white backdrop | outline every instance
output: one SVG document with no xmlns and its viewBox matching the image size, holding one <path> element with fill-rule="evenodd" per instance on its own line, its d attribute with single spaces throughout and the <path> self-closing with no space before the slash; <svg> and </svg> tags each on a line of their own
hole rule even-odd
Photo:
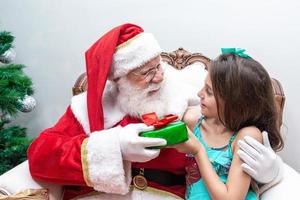
<svg viewBox="0 0 300 200">
<path fill-rule="evenodd" d="M 16 38 L 14 43 L 17 54 L 16 62 L 27 65 L 26 73 L 31 77 L 34 83 L 35 95 L 38 104 L 35 110 L 28 114 L 21 114 L 15 122 L 28 128 L 28 133 L 32 135 L 38 135 L 40 131 L 54 124 L 64 112 L 71 96 L 71 89 L 78 75 L 85 70 L 84 52 L 104 33 L 113 27 L 126 22 L 135 23 L 143 27 L 145 31 L 152 32 L 156 37 L 165 51 L 171 51 L 181 47 L 193 52 L 200 52 L 212 59 L 220 53 L 220 47 L 244 47 L 250 55 L 262 63 L 273 77 L 277 78 L 283 85 L 286 97 L 284 116 L 284 125 L 285 149 L 280 153 L 286 162 L 300 172 L 299 146 L 300 140 L 300 129 L 298 125 L 300 117 L 298 103 L 300 99 L 300 94 L 298 88 L 300 84 L 299 56 L 300 50 L 300 2 L 296 0 L 254 0 L 250 1 L 232 0 L 212 0 L 202 1 L 196 0 L 184 1 L 174 0 L 170 1 L 162 0 L 143 1 L 137 0 L 112 0 L 108 1 L 90 0 L 38 0 L 0 0 L 0 30 L 11 31 Z"/>
</svg>

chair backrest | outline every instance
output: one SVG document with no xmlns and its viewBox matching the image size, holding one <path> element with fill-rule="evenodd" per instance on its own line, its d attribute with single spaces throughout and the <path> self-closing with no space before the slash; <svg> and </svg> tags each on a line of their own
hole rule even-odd
<svg viewBox="0 0 300 200">
<path fill-rule="evenodd" d="M 165 52 L 161 53 L 161 55 L 162 59 L 170 65 L 179 70 L 180 70 L 196 62 L 200 62 L 204 64 L 206 69 L 210 62 L 210 59 L 200 53 L 191 53 L 187 51 L 182 48 L 179 48 L 179 49 L 169 53 Z M 279 117 L 278 122 L 280 128 L 282 124 L 283 111 L 285 101 L 285 97 L 283 89 L 279 81 L 273 78 L 272 77 L 272 82 L 276 103 L 276 105 Z M 72 89 L 73 93 L 73 95 L 76 95 L 86 91 L 88 86 L 87 81 L 86 73 L 82 73 L 77 79 Z"/>
</svg>

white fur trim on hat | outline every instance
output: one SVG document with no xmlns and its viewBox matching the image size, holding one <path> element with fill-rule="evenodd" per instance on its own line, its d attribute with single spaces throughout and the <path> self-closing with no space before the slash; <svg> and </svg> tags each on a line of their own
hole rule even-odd
<svg viewBox="0 0 300 200">
<path fill-rule="evenodd" d="M 129 187 L 131 180 L 131 163 L 127 161 L 123 161 L 121 152 L 120 148 L 118 132 L 120 131 L 121 127 L 119 126 L 107 130 L 97 131 L 92 133 L 88 138 L 86 146 L 82 151 L 85 152 L 83 158 L 87 159 L 82 162 L 87 163 L 87 173 L 88 185 L 93 187 L 97 191 L 109 193 L 120 194 L 125 194 L 129 191 Z"/>
<path fill-rule="evenodd" d="M 107 129 L 112 127 L 117 123 L 122 120 L 122 119 L 125 115 L 125 113 L 123 113 L 119 107 L 116 102 L 116 98 L 118 94 L 118 92 L 115 87 L 114 87 L 110 81 L 107 81 L 103 95 L 102 103 L 103 107 L 104 115 L 104 128 Z M 84 92 L 80 94 L 72 97 L 71 102 L 71 109 L 74 115 L 78 121 L 82 126 L 86 134 L 89 135 L 90 133 L 90 128 L 87 109 L 87 92 Z"/>
<path fill-rule="evenodd" d="M 87 109 L 87 92 L 84 92 L 80 94 L 72 97 L 70 106 L 73 113 L 75 117 L 82 126 L 86 134 L 89 135 L 90 133 L 90 128 L 88 116 Z"/>
<path fill-rule="evenodd" d="M 118 46 L 116 51 L 113 56 L 112 65 L 111 65 L 109 78 L 112 80 L 119 77 L 126 75 L 130 71 L 141 66 L 155 57 L 159 55 L 162 51 L 157 41 L 151 33 L 140 33 L 133 38 L 122 44 Z"/>
</svg>

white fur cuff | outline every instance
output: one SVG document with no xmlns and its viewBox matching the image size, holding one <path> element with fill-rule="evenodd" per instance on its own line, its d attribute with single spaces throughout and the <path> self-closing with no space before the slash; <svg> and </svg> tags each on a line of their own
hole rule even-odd
<svg viewBox="0 0 300 200">
<path fill-rule="evenodd" d="M 131 181 L 131 163 L 127 161 L 123 161 L 121 152 L 120 148 L 118 132 L 122 127 L 116 127 L 106 130 L 93 132 L 88 139 L 86 146 L 87 147 L 81 151 L 86 152 L 86 156 L 82 157 L 86 157 L 86 160 L 82 162 L 87 164 L 87 176 L 88 182 L 95 190 L 108 193 L 122 194 L 126 194 L 129 190 L 129 186 Z"/>
</svg>

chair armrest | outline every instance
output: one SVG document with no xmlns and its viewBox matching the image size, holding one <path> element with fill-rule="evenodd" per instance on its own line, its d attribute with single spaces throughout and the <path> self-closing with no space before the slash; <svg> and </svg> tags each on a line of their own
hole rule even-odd
<svg viewBox="0 0 300 200">
<path fill-rule="evenodd" d="M 266 191 L 261 195 L 261 200 L 273 200 L 292 199 L 298 199 L 299 194 L 300 174 L 288 165 L 285 162 L 284 164 L 283 177 L 281 181 Z"/>
<path fill-rule="evenodd" d="M 62 186 L 53 184 L 43 183 L 33 180 L 33 179 L 30 174 L 29 170 L 28 161 L 24 161 L 24 162 L 0 176 L 0 193 L 9 195 L 11 194 L 15 194 L 24 190 L 29 189 L 39 189 L 44 188 L 48 189 L 49 193 L 50 200 L 53 199 L 60 199 L 63 191 Z"/>
</svg>

